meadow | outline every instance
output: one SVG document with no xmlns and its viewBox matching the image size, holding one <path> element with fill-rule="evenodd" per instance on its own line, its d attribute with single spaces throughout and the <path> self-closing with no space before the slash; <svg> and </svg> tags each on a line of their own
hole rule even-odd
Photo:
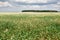
<svg viewBox="0 0 60 40">
<path fill-rule="evenodd" d="M 37 13 L 27 13 L 29 12 L 25 13 L 17 13 L 19 12 L 14 13 L 10 12 L 11 13 L 6 12 L 8 13 L 4 12 L 6 13 L 3 12 L 0 12 L 0 40 L 60 40 L 60 16 L 59 12 L 54 13 L 56 12 L 52 12 L 48 13 L 50 12 L 47 12 L 43 13 L 45 12 Z"/>
</svg>

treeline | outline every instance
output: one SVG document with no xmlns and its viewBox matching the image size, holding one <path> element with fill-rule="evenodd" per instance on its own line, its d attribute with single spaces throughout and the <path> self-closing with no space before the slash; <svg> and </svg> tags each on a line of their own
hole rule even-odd
<svg viewBox="0 0 60 40">
<path fill-rule="evenodd" d="M 59 11 L 53 10 L 22 10 L 22 12 L 57 12 Z"/>
</svg>

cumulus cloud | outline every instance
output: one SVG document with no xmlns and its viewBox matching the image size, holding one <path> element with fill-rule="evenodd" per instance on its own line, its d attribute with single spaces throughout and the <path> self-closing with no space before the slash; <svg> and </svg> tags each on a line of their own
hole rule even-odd
<svg viewBox="0 0 60 40">
<path fill-rule="evenodd" d="M 59 2 L 56 3 L 59 4 L 60 4 L 60 0 Z"/>
<path fill-rule="evenodd" d="M 6 6 L 12 7 L 12 5 L 8 2 L 0 2 L 0 7 L 8 7 Z"/>
<path fill-rule="evenodd" d="M 60 5 L 58 4 L 54 4 L 56 5 L 51 5 L 54 7 L 58 9 L 60 9 Z"/>
<path fill-rule="evenodd" d="M 16 0 L 16 2 L 22 2 L 33 3 L 47 3 L 48 0 Z"/>
<path fill-rule="evenodd" d="M 6 9 L 9 9 L 6 11 L 14 11 L 25 10 L 23 9 L 28 10 L 26 9 L 31 10 L 60 10 L 60 1 L 58 0 L 0 0 L 0 9 L 3 9 L 2 10 L 2 11 Z M 1 8 L 1 7 L 2 7 L 3 8 Z M 5 7 L 5 8 L 4 9 L 4 7 Z"/>
<path fill-rule="evenodd" d="M 20 5 L 20 8 L 23 10 L 42 10 L 47 8 L 47 6 L 43 5 L 42 6 L 36 5 Z"/>
</svg>

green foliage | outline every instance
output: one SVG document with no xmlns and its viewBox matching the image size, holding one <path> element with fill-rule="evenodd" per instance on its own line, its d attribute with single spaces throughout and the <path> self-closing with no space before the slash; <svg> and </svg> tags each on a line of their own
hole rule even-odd
<svg viewBox="0 0 60 40">
<path fill-rule="evenodd" d="M 48 15 L 42 16 L 37 14 L 37 15 L 30 14 L 32 15 L 26 14 L 24 14 L 20 15 L 22 14 L 19 14 L 15 15 L 0 15 L 0 40 L 60 40 L 60 16 L 58 15 L 59 16 L 55 15 L 51 15 L 53 16 L 50 15 Z"/>
<path fill-rule="evenodd" d="M 53 10 L 22 10 L 22 12 L 57 12 L 59 11 Z"/>
</svg>

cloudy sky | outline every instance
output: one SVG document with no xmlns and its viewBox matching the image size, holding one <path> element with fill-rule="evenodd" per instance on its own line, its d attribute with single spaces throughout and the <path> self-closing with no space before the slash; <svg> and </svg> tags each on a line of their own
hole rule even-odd
<svg viewBox="0 0 60 40">
<path fill-rule="evenodd" d="M 15 11 L 28 10 L 56 10 L 60 11 L 60 0 L 0 0 L 0 11 Z"/>
</svg>

